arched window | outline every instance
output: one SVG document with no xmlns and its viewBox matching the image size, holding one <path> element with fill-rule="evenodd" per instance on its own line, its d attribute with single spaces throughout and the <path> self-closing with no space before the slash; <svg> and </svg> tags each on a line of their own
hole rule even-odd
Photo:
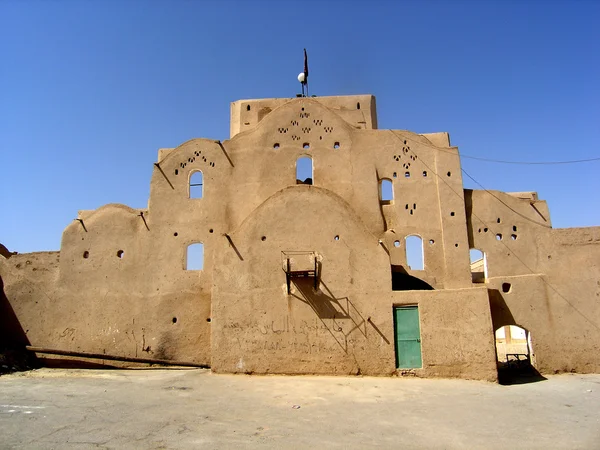
<svg viewBox="0 0 600 450">
<path fill-rule="evenodd" d="M 390 204 L 393 200 L 394 196 L 393 189 L 393 184 L 392 180 L 388 179 L 380 179 L 380 199 L 381 203 L 386 204 Z"/>
<path fill-rule="evenodd" d="M 416 235 L 411 235 L 406 237 L 405 242 L 406 252 L 406 256 L 407 264 L 411 270 L 424 270 L 424 262 L 423 245 L 421 237 Z"/>
<path fill-rule="evenodd" d="M 198 199 L 203 197 L 203 173 L 200 171 L 195 171 L 190 175 L 189 184 L 189 199 Z"/>
<path fill-rule="evenodd" d="M 187 246 L 186 259 L 186 263 L 185 270 L 203 270 L 204 258 L 204 250 L 203 243 L 194 243 Z"/>
<path fill-rule="evenodd" d="M 472 283 L 484 283 L 487 278 L 487 261 L 485 253 L 477 249 L 470 249 L 470 263 L 472 278 Z"/>
<path fill-rule="evenodd" d="M 296 165 L 296 180 L 297 184 L 304 184 L 313 185 L 313 168 L 312 159 L 307 156 L 302 156 L 297 159 Z"/>
</svg>

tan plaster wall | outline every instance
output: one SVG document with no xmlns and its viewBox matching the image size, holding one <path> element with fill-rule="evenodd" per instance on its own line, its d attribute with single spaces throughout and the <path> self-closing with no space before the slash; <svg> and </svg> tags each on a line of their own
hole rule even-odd
<svg viewBox="0 0 600 450">
<path fill-rule="evenodd" d="M 489 290 L 494 329 L 504 325 L 517 325 L 531 332 L 534 364 L 541 373 L 577 371 L 583 373 L 600 371 L 600 309 L 597 304 L 600 293 L 600 227 L 564 229 L 551 229 L 547 203 L 537 200 L 537 195 L 513 195 L 492 191 L 504 204 L 499 202 L 486 191 L 465 191 L 471 246 L 486 253 L 488 278 L 486 285 Z M 511 284 L 508 292 L 503 292 L 503 283 Z M 502 241 L 496 238 L 497 233 L 502 235 Z"/>
<path fill-rule="evenodd" d="M 371 95 L 355 95 L 351 96 L 337 96 L 311 97 L 312 101 L 317 102 L 335 113 L 353 127 L 360 129 L 377 129 L 377 118 L 375 97 Z M 267 99 L 240 100 L 231 103 L 230 132 L 230 138 L 241 132 L 252 129 L 271 112 L 279 107 L 291 102 L 297 102 L 298 98 L 273 98 Z"/>
<path fill-rule="evenodd" d="M 112 203 L 94 211 L 83 211 L 64 231 L 60 253 L 20 255 L 0 260 L 0 270 L 6 295 L 33 345 L 71 350 L 211 363 L 216 371 L 249 372 L 394 374 L 393 305 L 419 304 L 422 328 L 423 368 L 413 371 L 420 376 L 449 376 L 494 379 L 494 329 L 511 321 L 531 331 L 540 370 L 598 371 L 598 279 L 598 229 L 552 230 L 547 205 L 532 193 L 506 193 L 463 190 L 458 148 L 451 147 L 448 133 L 417 134 L 400 130 L 377 130 L 375 99 L 371 96 L 243 100 L 232 104 L 232 140 L 193 139 L 173 149 L 160 149 L 151 173 L 150 197 L 147 210 Z M 321 292 L 314 293 L 307 279 L 288 297 L 281 262 L 281 250 L 315 250 L 322 262 Z M 430 284 L 436 291 L 391 291 L 391 265 L 400 266 L 408 273 Z M 487 254 L 488 284 L 472 285 L 468 248 L 478 248 Z M 416 234 L 423 239 L 424 270 L 410 270 L 406 261 L 405 237 Z M 204 243 L 204 271 L 185 271 L 187 245 Z M 296 184 L 296 160 L 305 155 L 312 157 L 314 186 Z M 203 199 L 189 199 L 189 178 L 196 170 L 204 173 Z M 379 199 L 379 182 L 384 178 L 393 181 L 394 199 L 383 204 Z M 38 270 L 16 268 L 27 257 Z M 512 286 L 510 293 L 501 292 L 506 279 Z"/>
<path fill-rule="evenodd" d="M 389 257 L 343 199 L 319 187 L 295 186 L 278 193 L 268 200 L 230 236 L 237 253 L 224 238 L 216 254 L 213 299 L 213 353 L 211 367 L 219 372 L 272 373 L 336 373 L 395 374 L 393 305 L 416 304 L 420 306 L 424 368 L 412 372 L 422 376 L 436 376 L 495 379 L 495 352 L 486 289 L 468 289 L 457 291 L 430 291 L 392 292 Z M 314 291 L 311 279 L 297 279 L 288 295 L 281 257 L 281 249 L 315 251 L 320 255 L 322 266 L 320 291 Z M 319 233 L 310 232 L 314 224 L 318 224 Z"/>
</svg>

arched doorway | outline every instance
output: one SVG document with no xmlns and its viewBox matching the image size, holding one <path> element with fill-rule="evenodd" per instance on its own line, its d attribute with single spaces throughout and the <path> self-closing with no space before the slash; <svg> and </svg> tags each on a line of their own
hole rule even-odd
<svg viewBox="0 0 600 450">
<path fill-rule="evenodd" d="M 497 358 L 498 370 L 500 382 L 514 382 L 515 378 L 521 376 L 525 376 L 536 375 L 535 364 L 535 359 L 532 346 L 531 333 L 527 330 L 516 325 L 504 325 L 495 330 L 495 341 Z"/>
</svg>

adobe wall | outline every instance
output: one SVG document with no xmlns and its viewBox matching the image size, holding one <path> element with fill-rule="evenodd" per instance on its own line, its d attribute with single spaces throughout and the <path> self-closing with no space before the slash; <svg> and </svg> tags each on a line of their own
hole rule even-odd
<svg viewBox="0 0 600 450">
<path fill-rule="evenodd" d="M 531 331 L 539 370 L 598 371 L 598 306 L 598 229 L 552 231 L 548 207 L 534 195 L 464 190 L 457 147 L 451 147 L 447 133 L 422 135 L 400 130 L 378 130 L 373 96 L 244 100 L 232 104 L 232 140 L 194 139 L 172 149 L 161 149 L 152 171 L 148 209 L 135 209 L 113 203 L 93 211 L 84 211 L 64 230 L 60 253 L 31 254 L 0 258 L 0 270 L 7 301 L 32 345 L 69 350 L 187 361 L 212 365 L 216 371 L 246 372 L 390 374 L 394 372 L 393 307 L 404 304 L 419 305 L 422 337 L 423 368 L 414 370 L 418 375 L 495 379 L 493 329 L 514 322 Z M 321 292 L 299 281 L 288 296 L 281 261 L 281 250 L 314 250 L 321 256 Z M 391 265 L 429 284 L 435 291 L 391 291 Z M 488 266 L 488 284 L 471 283 L 469 248 L 484 250 Z M 423 241 L 424 270 L 413 270 L 406 262 L 405 237 L 417 234 Z M 314 186 L 296 184 L 296 160 L 301 156 L 312 157 Z M 204 268 L 200 271 L 185 270 L 187 247 L 195 242 L 204 244 Z M 195 171 L 203 171 L 203 198 L 189 199 L 189 179 Z M 380 201 L 379 184 L 383 178 L 393 182 L 393 201 Z M 502 292 L 504 282 L 512 284 L 509 292 Z M 31 268 L 16 265 L 29 259 Z"/>
<path fill-rule="evenodd" d="M 348 204 L 339 197 L 319 187 L 298 185 L 279 192 L 264 203 L 230 235 L 233 247 L 224 238 L 215 256 L 212 339 L 213 344 L 212 369 L 217 372 L 278 373 L 392 374 L 396 372 L 394 351 L 393 306 L 418 305 L 420 313 L 423 360 L 423 368 L 409 371 L 420 376 L 458 377 L 496 380 L 495 354 L 487 291 L 483 289 L 435 291 L 392 292 L 389 256 Z M 282 267 L 281 249 L 317 251 L 322 267 L 319 291 L 315 291 L 312 278 L 298 278 L 293 280 L 291 294 L 287 293 L 286 277 Z M 311 232 L 317 223 L 319 232 Z"/>
<path fill-rule="evenodd" d="M 55 260 L 34 260 L 35 254 L 22 254 L 0 262 L 0 275 L 3 279 L 5 292 L 32 346 L 124 356 L 180 360 L 208 364 L 210 360 L 210 338 L 207 320 L 210 316 L 210 289 L 204 291 L 200 285 L 204 274 L 184 272 L 184 251 L 166 253 L 163 246 L 169 246 L 169 238 L 176 239 L 171 230 L 165 237 L 165 231 L 145 225 L 139 214 L 144 211 L 131 209 L 122 205 L 107 205 L 93 212 L 83 213 L 85 227 L 75 220 L 64 231 L 59 260 L 58 252 L 50 253 Z M 42 278 L 37 275 L 50 268 L 53 276 Z M 26 265 L 27 260 L 32 260 L 32 265 Z"/>
<path fill-rule="evenodd" d="M 315 97 L 311 98 L 312 102 L 317 102 L 335 113 L 352 127 L 359 129 L 377 129 L 377 117 L 375 96 L 369 95 L 354 95 L 352 96 L 335 96 Z M 252 129 L 265 117 L 275 109 L 288 103 L 298 101 L 294 98 L 272 98 L 270 99 L 262 99 L 240 100 L 231 103 L 230 130 L 230 138 L 241 132 Z"/>
<path fill-rule="evenodd" d="M 600 309 L 597 304 L 600 293 L 600 227 L 561 229 L 551 229 L 549 213 L 546 204 L 533 198 L 519 198 L 501 192 L 491 191 L 501 202 L 484 191 L 465 191 L 471 247 L 485 252 L 488 272 L 487 286 L 489 290 L 494 329 L 507 325 L 517 325 L 531 332 L 534 364 L 541 373 L 566 372 L 572 371 L 586 373 L 600 371 Z"/>
</svg>

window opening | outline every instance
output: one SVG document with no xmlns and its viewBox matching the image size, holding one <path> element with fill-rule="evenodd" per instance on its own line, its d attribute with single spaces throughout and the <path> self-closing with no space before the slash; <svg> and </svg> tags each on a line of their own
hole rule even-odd
<svg viewBox="0 0 600 450">
<path fill-rule="evenodd" d="M 478 249 L 470 249 L 470 263 L 472 279 L 472 283 L 485 283 L 488 276 L 487 271 L 487 261 L 485 253 Z"/>
<path fill-rule="evenodd" d="M 312 159 L 307 156 L 303 156 L 298 159 L 296 165 L 296 184 L 304 184 L 313 185 L 313 168 Z"/>
<path fill-rule="evenodd" d="M 386 204 L 390 204 L 393 200 L 393 184 L 392 180 L 388 179 L 380 179 L 380 199 L 381 203 Z"/>
<path fill-rule="evenodd" d="M 204 258 L 204 248 L 202 243 L 194 243 L 187 246 L 186 265 L 185 270 L 203 270 Z"/>
<path fill-rule="evenodd" d="M 424 270 L 424 262 L 423 245 L 421 237 L 416 235 L 411 235 L 406 237 L 405 241 L 406 247 L 406 258 L 408 266 L 412 270 Z"/>
<path fill-rule="evenodd" d="M 189 184 L 189 199 L 198 199 L 203 198 L 203 173 L 200 171 L 196 171 L 191 174 Z"/>
</svg>

